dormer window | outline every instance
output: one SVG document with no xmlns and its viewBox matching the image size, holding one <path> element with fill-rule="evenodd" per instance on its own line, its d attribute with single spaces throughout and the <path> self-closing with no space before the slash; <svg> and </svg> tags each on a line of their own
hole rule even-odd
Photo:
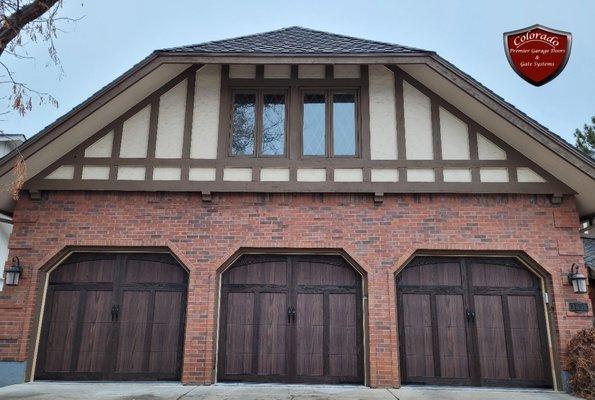
<svg viewBox="0 0 595 400">
<path fill-rule="evenodd" d="M 286 95 L 285 91 L 255 90 L 237 91 L 233 93 L 233 101 L 231 127 L 231 155 L 236 156 L 284 156 L 286 145 Z"/>
</svg>

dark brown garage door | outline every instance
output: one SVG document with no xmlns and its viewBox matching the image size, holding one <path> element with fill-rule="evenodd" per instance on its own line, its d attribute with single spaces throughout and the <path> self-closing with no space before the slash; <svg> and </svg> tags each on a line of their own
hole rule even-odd
<svg viewBox="0 0 595 400">
<path fill-rule="evenodd" d="M 540 281 L 514 259 L 502 258 L 486 258 L 420 257 L 415 259 L 397 276 L 397 285 L 401 366 L 403 383 L 493 386 L 551 387 L 551 376 Z"/>
<path fill-rule="evenodd" d="M 39 379 L 96 380 L 180 380 L 187 283 L 186 273 L 169 254 L 130 254 L 80 253 L 71 256 L 60 266 L 50 274 L 36 375 Z"/>
<path fill-rule="evenodd" d="M 342 258 L 327 256 L 250 256 L 243 257 L 223 274 L 222 281 L 218 374 L 220 380 L 328 383 L 363 383 L 364 378 L 363 369 L 361 278 Z"/>
</svg>

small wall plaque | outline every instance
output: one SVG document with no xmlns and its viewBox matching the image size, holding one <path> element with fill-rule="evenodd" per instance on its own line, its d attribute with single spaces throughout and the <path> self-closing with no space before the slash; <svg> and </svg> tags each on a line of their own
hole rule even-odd
<svg viewBox="0 0 595 400">
<path fill-rule="evenodd" d="M 577 313 L 585 313 L 589 311 L 588 303 L 576 302 L 570 302 L 569 305 L 569 311 Z"/>
</svg>

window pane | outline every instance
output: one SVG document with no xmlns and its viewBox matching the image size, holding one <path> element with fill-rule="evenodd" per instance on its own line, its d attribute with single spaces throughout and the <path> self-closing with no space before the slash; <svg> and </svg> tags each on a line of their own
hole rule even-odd
<svg viewBox="0 0 595 400">
<path fill-rule="evenodd" d="M 262 154 L 267 155 L 283 155 L 285 144 L 285 96 L 282 94 L 270 94 L 262 96 L 264 105 L 263 112 Z"/>
<path fill-rule="evenodd" d="M 233 155 L 251 155 L 254 153 L 255 131 L 255 94 L 235 94 L 234 99 L 232 123 L 232 139 L 231 150 Z"/>
<path fill-rule="evenodd" d="M 355 155 L 356 144 L 355 115 L 355 94 L 335 94 L 333 97 L 333 155 Z"/>
<path fill-rule="evenodd" d="M 304 96 L 303 125 L 303 155 L 326 155 L 325 125 L 325 96 L 318 94 L 308 94 Z"/>
</svg>

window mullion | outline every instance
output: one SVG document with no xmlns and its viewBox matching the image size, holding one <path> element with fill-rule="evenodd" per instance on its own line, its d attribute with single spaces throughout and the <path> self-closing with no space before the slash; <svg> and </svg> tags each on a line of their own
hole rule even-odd
<svg viewBox="0 0 595 400">
<path fill-rule="evenodd" d="M 261 156 L 262 152 L 262 136 L 264 111 L 263 100 L 264 95 L 262 90 L 257 90 L 255 93 L 256 101 L 256 105 L 255 110 L 256 114 L 255 135 L 254 139 L 255 141 L 255 149 L 253 153 L 257 157 Z"/>
<path fill-rule="evenodd" d="M 332 115 L 333 117 L 332 111 L 333 107 L 332 100 L 332 90 L 327 90 L 325 94 L 326 100 L 326 127 L 325 131 L 326 137 L 326 144 L 327 148 L 326 155 L 328 157 L 333 157 L 333 136 Z"/>
</svg>

